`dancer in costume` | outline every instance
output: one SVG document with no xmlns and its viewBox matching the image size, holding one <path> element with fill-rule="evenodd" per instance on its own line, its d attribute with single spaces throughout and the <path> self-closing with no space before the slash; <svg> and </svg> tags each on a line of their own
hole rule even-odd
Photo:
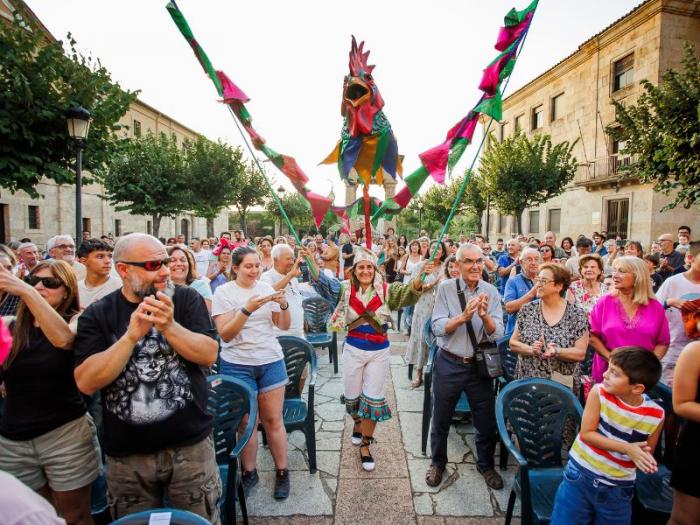
<svg viewBox="0 0 700 525">
<path fill-rule="evenodd" d="M 363 470 L 372 471 L 376 465 L 370 450 L 376 423 L 391 418 L 391 412 L 385 397 L 385 385 L 389 364 L 389 340 L 387 334 L 388 325 L 392 318 L 391 311 L 415 303 L 421 296 L 422 283 L 420 274 L 409 283 L 394 283 L 387 286 L 378 271 L 376 256 L 368 250 L 361 248 L 356 251 L 353 265 L 350 270 L 349 279 L 343 282 L 340 292 L 338 304 L 329 322 L 329 329 L 335 331 L 348 330 L 342 355 L 346 409 L 355 422 L 352 437 L 352 443 L 359 446 Z M 432 263 L 428 262 L 422 270 L 429 274 L 432 270 Z"/>
</svg>

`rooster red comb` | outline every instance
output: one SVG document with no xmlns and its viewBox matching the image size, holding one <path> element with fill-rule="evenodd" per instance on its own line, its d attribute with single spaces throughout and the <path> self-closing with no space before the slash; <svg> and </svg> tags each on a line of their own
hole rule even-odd
<svg viewBox="0 0 700 525">
<path fill-rule="evenodd" d="M 370 51 L 363 52 L 364 40 L 358 46 L 355 38 L 353 34 L 352 39 L 351 50 L 349 54 L 349 64 L 350 74 L 353 76 L 362 76 L 362 73 L 367 74 L 371 74 L 375 66 L 367 63 Z"/>
</svg>

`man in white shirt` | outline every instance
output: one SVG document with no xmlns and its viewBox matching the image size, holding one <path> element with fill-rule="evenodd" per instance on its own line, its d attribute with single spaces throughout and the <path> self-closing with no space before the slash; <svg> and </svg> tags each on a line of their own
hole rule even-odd
<svg viewBox="0 0 700 525">
<path fill-rule="evenodd" d="M 289 335 L 304 338 L 304 323 L 303 298 L 300 291 L 297 277 L 301 276 L 300 264 L 305 261 L 305 251 L 301 250 L 297 259 L 294 258 L 294 252 L 288 244 L 278 244 L 272 247 L 271 255 L 273 260 L 273 268 L 263 273 L 259 281 L 269 283 L 275 290 L 285 290 L 291 318 L 290 327 L 286 330 L 279 330 L 279 335 Z"/>
<path fill-rule="evenodd" d="M 199 237 L 193 237 L 190 241 L 190 248 L 192 249 L 196 265 L 197 272 L 201 278 L 201 276 L 206 276 L 211 254 L 210 251 L 203 249 Z"/>
<path fill-rule="evenodd" d="M 121 287 L 122 283 L 121 279 L 111 274 L 112 268 L 112 247 L 103 241 L 96 239 L 91 239 L 81 243 L 78 252 L 78 258 L 86 270 L 85 278 L 78 281 L 80 304 L 83 309 Z"/>
</svg>

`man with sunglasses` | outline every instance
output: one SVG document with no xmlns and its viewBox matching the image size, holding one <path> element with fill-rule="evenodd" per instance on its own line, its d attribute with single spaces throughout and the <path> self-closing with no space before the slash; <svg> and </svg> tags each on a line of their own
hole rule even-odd
<svg viewBox="0 0 700 525">
<path fill-rule="evenodd" d="M 76 260 L 76 247 L 72 237 L 66 234 L 54 236 L 47 241 L 47 250 L 50 258 L 64 261 L 71 265 L 79 282 L 84 279 L 86 275 L 86 270 L 85 266 Z"/>
<path fill-rule="evenodd" d="M 174 287 L 170 284 L 167 253 L 162 243 L 150 235 L 135 233 L 119 238 L 112 254 L 124 285 L 87 308 L 80 317 L 74 347 L 76 361 L 75 378 L 80 391 L 89 396 L 101 390 L 103 422 L 102 446 L 106 456 L 107 480 L 115 518 L 139 511 L 166 506 L 185 509 L 201 515 L 213 523 L 221 523 L 217 503 L 222 492 L 211 435 L 213 418 L 207 412 L 207 382 L 204 370 L 212 365 L 217 355 L 216 336 L 203 299 L 197 291 L 189 287 Z M 171 504 L 165 505 L 162 495 L 167 493 Z"/>
<path fill-rule="evenodd" d="M 497 441 L 497 431 L 495 415 L 495 401 L 492 380 L 479 376 L 474 358 L 475 350 L 469 330 L 471 329 L 476 343 L 495 341 L 503 335 L 503 314 L 500 297 L 496 287 L 481 279 L 484 266 L 484 256 L 480 247 L 474 244 L 465 243 L 461 245 L 457 252 L 460 273 L 459 277 L 442 281 L 438 289 L 431 321 L 432 330 L 436 337 L 439 348 L 433 364 L 433 405 L 431 431 L 431 464 L 426 474 L 426 483 L 433 488 L 440 485 L 447 461 L 447 441 L 452 418 L 461 393 L 465 392 L 469 400 L 477 433 L 476 442 L 477 470 L 481 473 L 489 487 L 497 490 L 503 488 L 503 480 L 494 468 L 494 454 Z"/>
</svg>

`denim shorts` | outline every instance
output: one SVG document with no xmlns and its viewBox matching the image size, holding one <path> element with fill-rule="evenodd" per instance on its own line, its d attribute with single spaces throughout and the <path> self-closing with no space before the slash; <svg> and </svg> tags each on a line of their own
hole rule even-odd
<svg viewBox="0 0 700 525">
<path fill-rule="evenodd" d="M 262 365 L 248 365 L 233 363 L 221 359 L 220 364 L 220 373 L 226 375 L 232 376 L 242 380 L 255 392 L 259 394 L 267 392 L 285 386 L 289 383 L 285 363 L 283 359 L 270 363 Z"/>
</svg>

